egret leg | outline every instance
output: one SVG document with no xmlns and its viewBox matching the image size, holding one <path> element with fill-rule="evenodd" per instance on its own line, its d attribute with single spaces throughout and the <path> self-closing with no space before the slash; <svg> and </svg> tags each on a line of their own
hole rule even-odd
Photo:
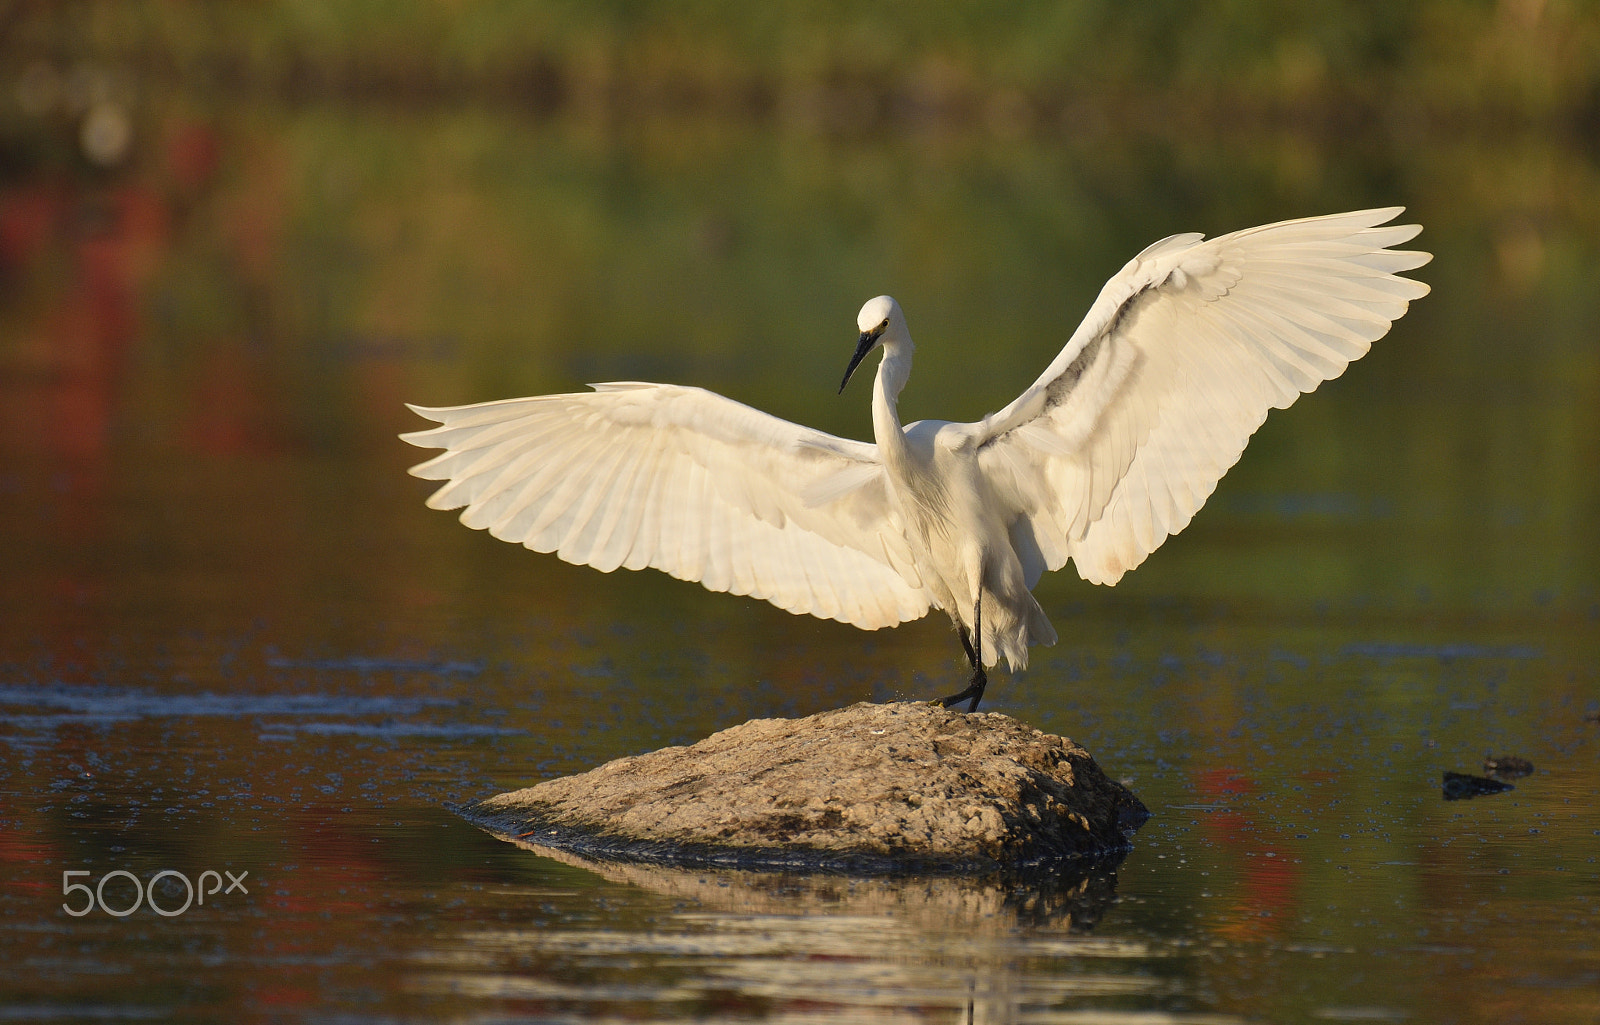
<svg viewBox="0 0 1600 1025">
<path fill-rule="evenodd" d="M 970 639 L 965 627 L 958 627 L 958 634 L 973 670 L 973 674 L 967 688 L 959 693 L 942 699 L 934 703 L 944 707 L 950 707 L 970 699 L 970 703 L 966 711 L 971 713 L 976 711 L 986 688 L 987 678 L 981 656 L 981 590 L 975 604 L 974 627 Z"/>
<path fill-rule="evenodd" d="M 971 666 L 977 666 L 979 658 L 971 642 L 968 630 L 963 626 L 958 627 L 958 636 Z"/>
</svg>

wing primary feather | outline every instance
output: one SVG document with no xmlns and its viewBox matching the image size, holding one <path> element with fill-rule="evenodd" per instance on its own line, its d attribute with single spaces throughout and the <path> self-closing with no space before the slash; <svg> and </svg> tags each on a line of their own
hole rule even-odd
<svg viewBox="0 0 1600 1025">
<path fill-rule="evenodd" d="M 623 466 L 637 456 L 633 444 L 612 446 L 597 459 L 585 473 L 586 481 L 567 519 L 568 527 L 556 543 L 558 557 L 573 564 L 590 565 L 599 530 L 605 520 L 616 518 L 610 513 L 617 500 L 615 492 L 618 475 Z"/>
<path fill-rule="evenodd" d="M 730 537 L 731 527 L 727 519 L 727 508 L 715 495 L 714 489 L 708 488 L 704 507 L 699 518 L 705 520 L 705 528 L 707 553 L 705 574 L 702 581 L 709 590 L 727 592 L 734 589 L 734 576 L 731 565 Z"/>
<path fill-rule="evenodd" d="M 618 469 L 604 514 L 596 528 L 592 547 L 586 560 L 587 564 L 603 572 L 610 572 L 618 568 L 626 558 L 637 529 L 637 521 L 642 510 L 640 506 L 639 480 L 647 474 L 652 448 L 648 443 L 630 448 L 627 461 Z"/>
<path fill-rule="evenodd" d="M 606 447 L 601 438 L 582 436 L 583 440 L 574 445 L 570 454 L 551 461 L 523 486 L 523 491 L 537 495 L 524 517 L 518 516 L 517 534 L 496 533 L 505 540 L 517 541 L 534 550 L 545 552 L 557 552 L 574 510 L 574 504 L 580 500 L 590 483 L 595 460 L 603 459 Z M 554 480 L 553 487 L 545 488 Z"/>
<path fill-rule="evenodd" d="M 621 563 L 622 569 L 639 570 L 656 565 L 660 555 L 661 544 L 660 535 L 661 522 L 664 515 L 663 496 L 670 457 L 658 440 L 655 445 L 644 483 L 637 523 L 628 554 Z"/>
<path fill-rule="evenodd" d="M 492 529 L 508 509 L 525 496 L 530 503 L 537 503 L 541 509 L 546 508 L 554 496 L 544 490 L 545 483 L 555 478 L 574 462 L 582 459 L 596 443 L 591 439 L 581 437 L 573 447 L 549 453 L 527 453 L 503 466 L 486 470 L 477 478 L 486 481 L 460 518 L 464 524 L 475 529 Z M 522 542 L 525 537 L 503 537 L 506 541 Z M 530 474 L 526 471 L 537 461 Z M 473 479 L 465 477 L 464 483 Z"/>
<path fill-rule="evenodd" d="M 725 518 L 728 526 L 726 549 L 733 594 L 750 595 L 756 588 L 755 579 L 751 569 L 750 546 L 750 534 L 766 524 L 760 517 L 740 517 L 732 509 Z"/>
</svg>

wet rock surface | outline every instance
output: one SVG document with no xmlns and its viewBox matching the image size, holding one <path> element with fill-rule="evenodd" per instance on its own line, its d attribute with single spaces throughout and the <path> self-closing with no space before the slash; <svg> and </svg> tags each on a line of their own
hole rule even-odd
<svg viewBox="0 0 1600 1025">
<path fill-rule="evenodd" d="M 461 810 L 466 817 L 501 835 L 593 858 L 665 864 L 870 873 L 909 871 L 989 872 L 1040 865 L 1071 858 L 1107 858 L 1127 849 L 1130 835 L 1149 815 L 1129 789 L 1106 776 L 1083 747 L 998 713 L 965 714 L 920 703 L 860 704 L 799 719 L 752 720 L 696 743 L 616 760 L 597 769 L 491 798 Z"/>
</svg>

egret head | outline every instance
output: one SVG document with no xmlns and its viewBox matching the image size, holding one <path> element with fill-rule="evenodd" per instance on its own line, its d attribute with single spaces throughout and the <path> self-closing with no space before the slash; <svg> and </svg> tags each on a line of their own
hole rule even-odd
<svg viewBox="0 0 1600 1025">
<path fill-rule="evenodd" d="M 854 371 L 868 353 L 883 341 L 885 333 L 889 331 L 896 321 L 904 322 L 898 304 L 891 296 L 883 295 L 869 300 L 862 308 L 858 316 L 858 326 L 860 333 L 857 346 L 844 375 L 839 391 L 841 394 Z"/>
</svg>

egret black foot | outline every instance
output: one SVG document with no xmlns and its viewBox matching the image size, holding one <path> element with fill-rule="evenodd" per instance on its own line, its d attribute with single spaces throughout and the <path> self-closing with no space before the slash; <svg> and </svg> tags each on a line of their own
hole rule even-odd
<svg viewBox="0 0 1600 1025">
<path fill-rule="evenodd" d="M 987 681 L 986 673 L 980 668 L 975 671 L 972 679 L 968 687 L 960 693 L 938 700 L 934 704 L 948 708 L 970 699 L 970 703 L 966 710 L 969 713 L 976 712 L 986 687 Z"/>
</svg>

